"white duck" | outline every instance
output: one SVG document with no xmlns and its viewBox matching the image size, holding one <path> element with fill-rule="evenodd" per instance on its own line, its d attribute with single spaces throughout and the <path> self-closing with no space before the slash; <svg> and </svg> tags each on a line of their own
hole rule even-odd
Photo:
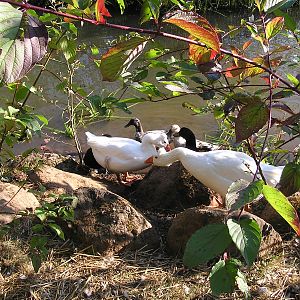
<svg viewBox="0 0 300 300">
<path fill-rule="evenodd" d="M 168 146 L 168 140 L 166 134 L 161 132 L 152 132 L 144 135 L 141 143 L 131 139 L 119 137 L 115 137 L 97 136 L 89 132 L 86 132 L 87 140 L 88 145 L 92 148 L 93 155 L 98 164 L 110 171 L 120 173 L 140 170 L 150 166 L 145 161 L 146 158 L 158 154 L 156 147 L 160 148 Z"/>
<path fill-rule="evenodd" d="M 219 150 L 208 152 L 196 152 L 186 148 L 179 147 L 158 156 L 151 156 L 144 162 L 158 166 L 168 166 L 176 161 L 180 161 L 186 170 L 203 184 L 220 194 L 224 198 L 230 185 L 235 181 L 239 179 L 244 179 L 250 182 L 253 180 L 253 175 L 256 170 L 256 164 L 253 158 L 244 153 L 230 150 Z M 260 165 L 266 180 L 269 185 L 274 186 L 279 182 L 283 168 L 285 167 L 281 166 L 277 167 L 263 163 L 260 164 Z"/>
</svg>

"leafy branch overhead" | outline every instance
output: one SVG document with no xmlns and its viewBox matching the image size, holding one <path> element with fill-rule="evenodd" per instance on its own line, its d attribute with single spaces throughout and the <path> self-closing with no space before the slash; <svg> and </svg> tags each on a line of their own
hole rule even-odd
<svg viewBox="0 0 300 300">
<path fill-rule="evenodd" d="M 48 35 L 46 27 L 39 20 L 24 12 L 17 10 L 7 3 L 0 2 L 0 47 L 1 51 L 0 56 L 0 79 L 2 83 L 9 83 L 17 81 L 21 78 L 38 62 L 43 58 L 47 51 Z"/>
</svg>

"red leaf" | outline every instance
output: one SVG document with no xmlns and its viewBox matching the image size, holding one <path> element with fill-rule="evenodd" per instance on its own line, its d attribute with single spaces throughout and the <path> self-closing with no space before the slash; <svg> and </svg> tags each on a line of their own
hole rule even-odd
<svg viewBox="0 0 300 300">
<path fill-rule="evenodd" d="M 253 99 L 253 101 L 246 105 L 242 107 L 238 114 L 235 123 L 235 128 L 236 140 L 238 143 L 250 137 L 254 133 L 258 132 L 266 123 L 268 121 L 269 111 L 268 107 L 262 102 Z"/>
<path fill-rule="evenodd" d="M 105 6 L 105 0 L 97 0 L 95 7 L 96 20 L 100 22 L 100 23 L 104 23 L 107 21 L 104 18 L 104 16 L 109 17 L 111 17 L 111 15 Z"/>
<path fill-rule="evenodd" d="M 229 78 L 232 78 L 237 76 L 241 74 L 244 70 L 244 68 L 239 67 L 235 65 L 233 65 L 233 66 L 226 69 L 225 76 Z"/>
</svg>

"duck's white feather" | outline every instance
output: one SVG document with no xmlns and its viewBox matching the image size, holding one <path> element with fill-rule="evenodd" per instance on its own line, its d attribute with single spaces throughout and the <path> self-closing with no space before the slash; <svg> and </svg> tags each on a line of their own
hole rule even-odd
<svg viewBox="0 0 300 300">
<path fill-rule="evenodd" d="M 140 170 L 149 166 L 144 162 L 146 158 L 153 155 L 157 155 L 156 147 L 164 147 L 168 145 L 167 135 L 163 133 L 151 133 L 144 135 L 141 143 L 131 139 L 118 137 L 113 137 L 97 136 L 89 132 L 86 132 L 87 142 L 92 149 L 93 154 L 96 160 L 100 165 L 113 172 L 127 172 Z"/>
<path fill-rule="evenodd" d="M 218 193 L 222 196 L 225 196 L 230 185 L 235 181 L 239 179 L 244 179 L 250 182 L 253 180 L 253 176 L 256 170 L 256 163 L 251 157 L 244 153 L 235 151 L 225 150 L 219 150 L 208 152 L 197 152 L 184 148 L 176 148 L 171 151 L 160 155 L 153 158 L 153 164 L 159 166 L 166 166 L 171 164 L 176 161 L 181 161 L 182 164 L 191 174 L 205 185 Z M 279 182 L 283 167 L 277 167 L 262 163 L 260 163 L 262 170 L 268 184 L 274 186 Z"/>
</svg>

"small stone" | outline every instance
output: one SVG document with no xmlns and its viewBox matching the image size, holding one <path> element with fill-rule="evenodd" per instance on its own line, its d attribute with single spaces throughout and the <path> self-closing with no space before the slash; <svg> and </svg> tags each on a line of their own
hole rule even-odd
<svg viewBox="0 0 300 300">
<path fill-rule="evenodd" d="M 258 287 L 257 292 L 259 295 L 268 295 L 269 293 L 269 291 L 267 287 L 261 286 L 263 287 Z"/>
<path fill-rule="evenodd" d="M 86 288 L 83 290 L 84 294 L 88 297 L 91 297 L 92 295 L 92 290 L 90 288 Z"/>
</svg>

